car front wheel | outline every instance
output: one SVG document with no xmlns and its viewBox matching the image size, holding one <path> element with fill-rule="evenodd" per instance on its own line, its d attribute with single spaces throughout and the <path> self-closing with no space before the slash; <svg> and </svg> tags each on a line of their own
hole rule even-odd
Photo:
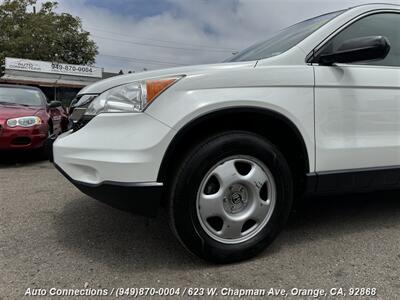
<svg viewBox="0 0 400 300">
<path fill-rule="evenodd" d="M 274 145 L 264 138 L 252 133 L 240 131 L 232 131 L 219 134 L 206 139 L 186 155 L 182 163 L 177 170 L 177 175 L 171 184 L 170 197 L 170 223 L 173 231 L 184 246 L 193 253 L 207 260 L 219 263 L 233 262 L 249 258 L 257 254 L 270 244 L 283 227 L 289 214 L 292 202 L 292 182 L 290 170 L 284 157 Z"/>
</svg>

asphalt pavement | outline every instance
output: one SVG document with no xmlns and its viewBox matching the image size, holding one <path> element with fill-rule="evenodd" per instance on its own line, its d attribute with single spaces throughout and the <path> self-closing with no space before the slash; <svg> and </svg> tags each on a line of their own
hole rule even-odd
<svg viewBox="0 0 400 300">
<path fill-rule="evenodd" d="M 42 289 L 49 293 L 50 289 L 98 289 L 159 287 L 180 288 L 199 288 L 199 290 L 190 290 L 194 299 L 199 298 L 203 288 L 218 288 L 218 298 L 225 299 L 236 297 L 222 297 L 222 288 L 239 289 L 285 289 L 289 299 L 313 298 L 292 295 L 293 288 L 304 289 L 323 289 L 342 288 L 347 292 L 352 288 L 375 288 L 377 292 L 375 299 L 400 299 L 400 293 L 400 192 L 377 193 L 365 195 L 310 199 L 301 204 L 291 216 L 287 227 L 270 248 L 259 256 L 249 261 L 228 265 L 212 265 L 188 254 L 173 236 L 169 229 L 165 214 L 161 213 L 158 218 L 149 220 L 110 208 L 84 195 L 68 182 L 50 163 L 32 155 L 23 154 L 11 157 L 7 154 L 0 154 L 0 299 L 22 299 L 27 292 Z M 346 297 L 327 297 L 343 299 L 362 299 L 366 297 L 350 297 L 347 293 Z M 172 298 L 185 299 L 189 297 L 187 289 L 186 296 Z M 242 297 L 246 298 L 265 299 L 254 297 Z"/>
</svg>

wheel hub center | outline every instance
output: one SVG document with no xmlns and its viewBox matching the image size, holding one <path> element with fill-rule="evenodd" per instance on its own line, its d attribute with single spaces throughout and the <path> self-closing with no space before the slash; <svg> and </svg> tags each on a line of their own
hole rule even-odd
<svg viewBox="0 0 400 300">
<path fill-rule="evenodd" d="M 239 193 L 236 192 L 231 195 L 231 199 L 232 203 L 236 205 L 241 203 L 239 202 L 242 202 L 242 195 Z"/>
<path fill-rule="evenodd" d="M 231 214 L 236 214 L 241 212 L 247 207 L 248 201 L 248 192 L 246 188 L 242 185 L 240 184 L 235 184 L 231 186 L 228 189 L 224 198 L 224 207 L 225 211 Z"/>
</svg>

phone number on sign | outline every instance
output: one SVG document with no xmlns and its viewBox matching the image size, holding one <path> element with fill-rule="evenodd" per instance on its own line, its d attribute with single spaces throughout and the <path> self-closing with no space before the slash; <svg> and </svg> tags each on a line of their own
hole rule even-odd
<svg viewBox="0 0 400 300">
<path fill-rule="evenodd" d="M 74 72 L 87 73 L 91 73 L 93 72 L 93 68 L 86 66 L 77 66 L 67 65 L 57 64 L 53 63 L 51 67 L 52 67 L 52 70 L 64 71 L 69 72 Z"/>
</svg>

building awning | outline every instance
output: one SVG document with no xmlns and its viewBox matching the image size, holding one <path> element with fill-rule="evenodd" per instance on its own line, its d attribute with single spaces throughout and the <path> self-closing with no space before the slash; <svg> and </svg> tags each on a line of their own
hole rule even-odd
<svg viewBox="0 0 400 300">
<path fill-rule="evenodd" d="M 81 88 L 91 83 L 86 81 L 72 80 L 62 79 L 50 78 L 34 77 L 6 74 L 0 78 L 0 82 L 8 83 L 21 84 L 26 84 L 43 86 L 52 87 L 64 87 L 77 88 Z"/>
</svg>

